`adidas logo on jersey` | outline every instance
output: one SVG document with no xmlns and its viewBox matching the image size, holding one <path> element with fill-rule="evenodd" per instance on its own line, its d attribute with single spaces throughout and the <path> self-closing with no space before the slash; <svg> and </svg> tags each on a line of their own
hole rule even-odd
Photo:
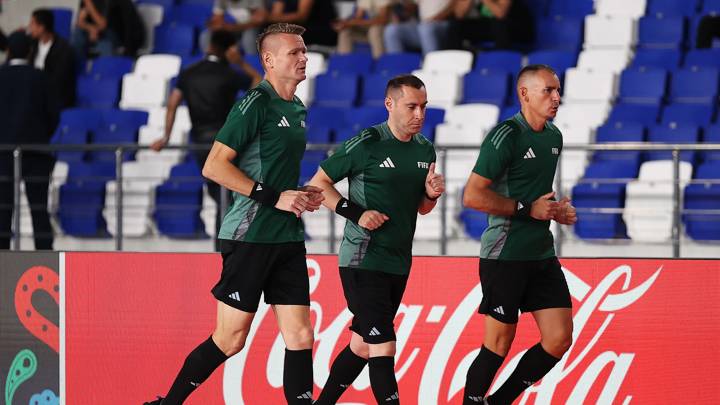
<svg viewBox="0 0 720 405">
<path fill-rule="evenodd" d="M 382 335 L 376 327 L 373 327 L 369 333 L 370 336 L 377 336 Z"/>
<path fill-rule="evenodd" d="M 395 168 L 395 166 L 393 162 L 390 157 L 387 157 L 379 166 L 379 167 L 386 168 Z"/>
<path fill-rule="evenodd" d="M 526 159 L 532 159 L 536 157 L 535 153 L 534 152 L 531 147 L 530 147 L 526 153 L 523 158 Z"/>
<path fill-rule="evenodd" d="M 493 310 L 495 312 L 502 315 L 506 315 L 505 314 L 504 310 L 502 306 L 499 306 Z"/>
<path fill-rule="evenodd" d="M 282 116 L 282 117 L 279 123 L 278 122 L 278 127 L 290 127 L 290 125 L 288 121 L 285 116 Z"/>
</svg>

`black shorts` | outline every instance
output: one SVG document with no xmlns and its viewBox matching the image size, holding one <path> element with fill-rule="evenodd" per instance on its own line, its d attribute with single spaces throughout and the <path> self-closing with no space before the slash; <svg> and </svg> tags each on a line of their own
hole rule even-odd
<svg viewBox="0 0 720 405">
<path fill-rule="evenodd" d="M 257 311 L 261 294 L 264 293 L 264 299 L 267 304 L 290 305 L 309 305 L 309 283 L 304 242 L 295 242 L 272 244 L 254 243 L 225 240 L 219 240 L 223 262 L 223 267 L 220 280 L 213 288 L 212 292 L 216 299 L 228 305 L 243 311 L 253 313 Z"/>
<path fill-rule="evenodd" d="M 394 329 L 394 319 L 406 287 L 408 275 L 399 275 L 369 270 L 340 267 L 340 275 L 344 293 L 349 309 L 354 315 L 350 329 L 362 337 L 365 343 L 372 344 L 384 343 L 396 340 Z"/>
<path fill-rule="evenodd" d="M 519 261 L 480 259 L 479 273 L 482 286 L 483 296 L 478 313 L 486 314 L 503 323 L 513 324 L 518 322 L 518 311 L 527 312 L 551 308 L 571 308 L 572 304 L 567 283 L 560 264 L 556 257 L 532 261 Z"/>
</svg>

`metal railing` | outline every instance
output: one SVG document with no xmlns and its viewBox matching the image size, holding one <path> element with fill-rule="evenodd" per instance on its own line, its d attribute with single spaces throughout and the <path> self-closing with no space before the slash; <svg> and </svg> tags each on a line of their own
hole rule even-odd
<svg viewBox="0 0 720 405">
<path fill-rule="evenodd" d="M 49 152 L 81 151 L 85 152 L 100 151 L 114 151 L 116 189 L 115 194 L 115 218 L 117 226 L 114 237 L 116 250 L 123 250 L 123 197 L 123 157 L 125 153 L 149 149 L 148 146 L 133 144 L 100 145 L 96 144 L 84 145 L 0 145 L 0 152 L 12 152 L 13 164 L 14 212 L 19 213 L 20 201 L 20 183 L 22 179 L 22 151 Z M 672 219 L 672 234 L 671 238 L 673 257 L 680 257 L 681 214 L 685 213 L 704 214 L 720 214 L 720 207 L 716 210 L 684 210 L 681 206 L 680 151 L 720 151 L 720 144 L 661 144 L 639 143 L 603 143 L 599 144 L 565 144 L 562 151 L 671 151 L 673 166 Z M 448 172 L 448 153 L 454 151 L 477 151 L 480 145 L 435 145 L 441 174 Z M 440 198 L 440 225 L 439 234 L 440 254 L 445 255 L 448 250 L 448 225 L 447 220 L 448 198 Z M 20 250 L 20 215 L 16 213 L 13 225 L 12 250 Z M 207 150 L 210 146 L 202 145 L 167 145 L 164 150 Z M 624 208 L 592 208 L 578 211 L 580 212 L 616 214 L 624 212 Z M 328 247 L 330 252 L 335 251 L 336 231 L 335 222 L 331 218 L 329 222 L 330 234 Z M 338 145 L 328 144 L 309 144 L 307 150 L 330 151 Z M 556 237 L 556 253 L 560 256 L 564 237 L 562 230 Z M 563 190 L 563 180 L 558 169 L 556 180 L 556 190 Z M 229 203 L 226 196 L 223 192 L 219 209 L 224 212 Z M 622 180 L 607 179 L 610 182 Z M 561 155 L 559 165 L 563 165 Z M 709 183 L 706 179 L 701 183 Z M 331 211 L 330 218 L 334 215 Z"/>
</svg>

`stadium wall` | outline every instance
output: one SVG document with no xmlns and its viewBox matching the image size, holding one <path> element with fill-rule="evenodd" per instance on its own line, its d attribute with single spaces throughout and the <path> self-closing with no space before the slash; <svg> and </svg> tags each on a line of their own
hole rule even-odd
<svg viewBox="0 0 720 405">
<path fill-rule="evenodd" d="M 0 252 L 0 375 L 5 387 L 5 403 L 72 404 L 138 404 L 166 391 L 186 354 L 209 334 L 214 324 L 215 303 L 209 292 L 219 273 L 220 257 L 214 254 L 152 253 L 20 253 Z M 575 328 L 573 348 L 543 381 L 528 390 L 519 404 L 619 404 L 674 403 L 699 404 L 720 403 L 720 394 L 715 387 L 720 370 L 720 261 L 648 259 L 563 259 L 563 265 L 573 299 Z M 396 371 L 404 404 L 459 404 L 466 373 L 482 340 L 482 318 L 475 312 L 482 296 L 478 280 L 478 259 L 462 257 L 417 257 L 414 261 L 410 282 L 396 321 L 398 344 Z M 284 404 L 281 385 L 283 346 L 270 308 L 263 304 L 259 309 L 245 350 L 232 358 L 192 395 L 187 404 Z M 347 344 L 350 315 L 345 306 L 337 272 L 337 257 L 329 255 L 308 256 L 313 318 L 316 336 L 314 372 L 316 396 L 327 377 L 332 359 Z M 494 386 L 506 379 L 521 354 L 539 338 L 530 315 L 522 315 L 513 348 Z M 366 369 L 342 399 L 347 403 L 374 403 Z"/>
</svg>

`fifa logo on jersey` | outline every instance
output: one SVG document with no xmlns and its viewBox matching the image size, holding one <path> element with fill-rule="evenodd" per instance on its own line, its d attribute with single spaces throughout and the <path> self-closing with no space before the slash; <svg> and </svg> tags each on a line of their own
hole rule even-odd
<svg viewBox="0 0 720 405">
<path fill-rule="evenodd" d="M 429 163 L 427 162 L 417 162 L 418 168 L 425 169 L 429 169 Z"/>
<path fill-rule="evenodd" d="M 301 128 L 305 128 L 306 125 L 304 120 L 301 120 L 300 123 Z"/>
<path fill-rule="evenodd" d="M 559 148 L 553 147 L 552 150 L 552 154 L 555 155 L 559 155 Z"/>
</svg>

